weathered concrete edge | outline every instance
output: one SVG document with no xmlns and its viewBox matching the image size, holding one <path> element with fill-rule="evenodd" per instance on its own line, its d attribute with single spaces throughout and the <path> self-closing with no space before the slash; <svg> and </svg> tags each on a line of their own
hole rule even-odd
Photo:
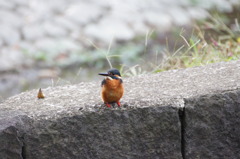
<svg viewBox="0 0 240 159">
<path fill-rule="evenodd" d="M 2 137 L 5 138 L 7 137 L 4 137 L 10 134 L 12 140 L 9 140 L 9 142 L 14 142 L 18 147 L 13 149 L 11 146 L 10 148 L 6 142 L 6 148 L 3 149 L 7 150 L 11 150 L 11 154 L 14 153 L 16 154 L 16 158 L 24 159 L 29 158 L 28 149 L 28 144 L 26 140 L 25 136 L 32 135 L 27 133 L 30 129 L 34 129 L 33 125 L 33 121 L 35 124 L 38 123 L 40 124 L 43 120 L 48 120 L 42 118 L 41 120 L 35 121 L 27 115 L 24 113 L 20 111 L 9 111 L 5 114 L 10 114 L 12 113 L 16 116 L 7 119 L 0 115 L 0 124 L 11 123 L 6 125 L 9 125 L 5 127 L 0 131 L 0 140 Z M 156 110 L 157 109 L 163 110 L 164 113 L 165 109 L 175 111 L 178 113 L 180 107 L 173 104 L 162 105 L 161 103 L 161 106 L 157 106 Z M 117 113 L 126 111 L 126 110 L 116 108 L 118 109 L 106 109 L 100 113 L 104 114 L 112 112 L 112 111 Z M 140 109 L 150 109 L 154 108 L 152 106 L 149 107 L 131 108 L 127 110 Z M 83 115 L 88 115 L 94 113 L 99 113 L 97 112 L 89 112 Z M 55 123 L 63 118 L 57 118 L 59 119 L 54 119 Z M 7 156 L 0 156 L 4 158 L 10 158 Z M 70 119 L 74 116 L 69 116 Z M 171 107 L 170 109 L 166 107 Z M 82 114 L 78 114 L 81 116 Z M 0 112 L 3 113 L 4 115 L 4 112 Z M 66 117 L 65 115 L 64 118 Z M 178 124 L 180 123 L 175 123 Z"/>
<path fill-rule="evenodd" d="M 4 135 L 2 132 L 5 132 L 6 134 L 10 134 L 15 136 L 15 142 L 18 142 L 19 148 L 18 146 L 18 151 L 17 149 L 13 149 L 16 153 L 17 154 L 21 154 L 20 158 L 25 159 L 27 155 L 26 152 L 25 141 L 24 137 L 26 133 L 26 130 L 30 129 L 32 124 L 31 123 L 33 122 L 32 119 L 23 113 L 19 111 L 12 111 L 7 113 L 13 113 L 17 115 L 13 118 L 9 118 L 3 122 L 11 122 L 11 126 L 6 127 L 1 133 L 1 134 L 0 135 Z M 165 107 L 170 107 L 168 106 L 174 107 L 178 111 L 181 130 L 179 130 L 181 133 L 181 150 L 182 158 L 185 159 L 185 125 L 187 121 L 185 119 L 185 114 L 186 106 L 189 100 L 196 99 L 206 96 L 212 96 L 225 94 L 232 93 L 232 92 L 236 93 L 240 92 L 240 88 L 235 90 L 230 90 L 219 92 L 220 93 L 208 94 L 203 95 L 187 98 L 183 98 L 184 103 L 183 107 L 180 107 L 173 104 L 174 105 L 165 105 Z M 139 107 L 135 108 L 132 109 L 141 109 L 152 108 L 150 107 Z M 114 109 L 112 110 L 108 110 L 105 112 L 114 111 L 118 111 L 120 110 L 118 109 Z M 164 107 L 163 105 L 157 107 L 160 107 L 158 108 Z M 0 120 L 0 124 L 2 124 L 1 119 Z M 125 110 L 121 110 L 119 111 L 124 111 Z M 42 121 L 37 121 L 40 122 Z"/>
<path fill-rule="evenodd" d="M 0 120 L 0 124 L 3 126 L 1 130 L 0 131 L 0 139 L 3 138 L 9 138 L 9 143 L 4 143 L 0 145 L 4 147 L 0 149 L 2 150 L 0 151 L 5 151 L 6 156 L 0 156 L 6 158 L 11 158 L 7 156 L 10 150 L 11 154 L 15 154 L 16 158 L 20 158 L 22 159 L 26 158 L 25 155 L 25 142 L 24 137 L 26 133 L 26 130 L 28 130 L 31 122 L 33 121 L 32 119 L 22 112 L 20 111 L 9 111 L 5 114 L 14 113 L 12 114 L 16 115 L 10 118 L 9 119 L 6 115 L 5 118 L 2 116 L 1 116 Z M 16 143 L 14 145 L 18 146 L 16 147 L 12 147 L 11 145 L 12 143 Z M 0 113 L 5 113 L 3 112 L 2 112 Z"/>
<path fill-rule="evenodd" d="M 187 155 L 188 150 L 187 152 L 186 147 L 187 149 L 186 142 L 187 135 L 186 134 L 186 129 L 189 129 L 189 126 L 186 126 L 190 123 L 189 122 L 186 118 L 190 118 L 185 116 L 188 114 L 188 116 L 191 111 L 192 108 L 193 110 L 196 106 L 197 107 L 194 102 L 198 101 L 202 99 L 208 99 L 208 101 L 209 101 L 217 97 L 222 97 L 226 99 L 226 97 L 231 100 L 231 97 L 229 97 L 233 94 L 237 96 L 240 96 L 240 88 L 236 88 L 238 89 L 228 90 L 222 90 L 222 91 L 218 93 L 215 93 L 200 95 L 187 98 L 183 98 L 184 102 L 184 107 L 181 109 L 179 109 L 180 113 L 179 116 L 181 123 L 181 148 L 183 159 L 189 158 L 189 155 Z M 239 101 L 232 100 L 235 101 L 233 102 L 239 103 Z M 226 103 L 230 101 L 229 100 L 225 100 Z M 194 156 L 190 156 L 193 158 L 194 158 Z M 221 100 L 220 102 L 222 102 Z M 220 104 L 219 102 L 218 104 Z"/>
</svg>

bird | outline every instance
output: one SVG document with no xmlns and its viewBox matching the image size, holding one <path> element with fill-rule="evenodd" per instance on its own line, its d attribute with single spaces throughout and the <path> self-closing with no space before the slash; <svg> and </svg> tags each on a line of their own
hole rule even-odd
<svg viewBox="0 0 240 159">
<path fill-rule="evenodd" d="M 123 81 L 121 77 L 121 75 L 118 69 L 114 68 L 111 69 L 106 72 L 108 73 L 99 73 L 99 75 L 104 76 L 106 76 L 104 80 L 101 83 L 102 90 L 101 91 L 101 96 L 103 101 L 106 105 L 106 106 L 110 108 L 112 103 L 117 103 L 118 107 L 120 107 L 121 106 L 120 101 L 124 93 Z"/>
<path fill-rule="evenodd" d="M 42 99 L 45 98 L 45 97 L 41 89 L 41 87 L 38 92 L 38 96 L 37 94 L 38 99 Z"/>
</svg>

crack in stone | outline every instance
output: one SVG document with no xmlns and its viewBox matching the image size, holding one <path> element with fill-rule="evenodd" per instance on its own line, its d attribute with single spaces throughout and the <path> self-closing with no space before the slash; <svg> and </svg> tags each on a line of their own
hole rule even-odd
<svg viewBox="0 0 240 159">
<path fill-rule="evenodd" d="M 21 153 L 22 159 L 26 159 L 26 147 L 25 143 L 24 134 L 21 138 L 20 136 L 19 138 L 22 143 L 22 149 Z"/>
<path fill-rule="evenodd" d="M 185 117 L 185 107 L 181 108 L 183 109 L 179 109 L 179 110 L 178 114 L 179 112 L 179 117 L 181 129 L 181 150 L 182 158 L 185 159 L 185 122 L 186 124 Z"/>
</svg>

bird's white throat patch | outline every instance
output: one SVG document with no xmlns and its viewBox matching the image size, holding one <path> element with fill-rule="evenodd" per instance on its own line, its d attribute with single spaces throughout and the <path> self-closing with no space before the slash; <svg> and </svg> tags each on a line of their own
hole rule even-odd
<svg viewBox="0 0 240 159">
<path fill-rule="evenodd" d="M 113 78 L 112 78 L 108 76 L 107 75 L 106 80 L 109 79 L 109 80 L 113 80 Z"/>
</svg>

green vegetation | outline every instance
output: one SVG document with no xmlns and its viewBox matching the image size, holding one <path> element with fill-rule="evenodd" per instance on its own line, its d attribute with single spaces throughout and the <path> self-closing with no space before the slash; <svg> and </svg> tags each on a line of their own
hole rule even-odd
<svg viewBox="0 0 240 159">
<path fill-rule="evenodd" d="M 185 68 L 204 65 L 212 63 L 227 61 L 236 60 L 240 59 L 240 30 L 238 18 L 233 20 L 234 23 L 229 23 L 229 26 L 225 24 L 224 19 L 219 16 L 215 16 L 197 24 L 196 24 L 190 37 L 188 38 L 184 36 L 185 32 L 184 30 L 181 30 L 178 36 L 179 36 L 184 43 L 176 48 L 170 49 L 168 45 L 168 40 L 166 40 L 166 48 L 160 51 L 156 50 L 155 60 L 160 53 L 162 55 L 161 61 L 157 63 L 152 61 L 148 62 L 148 71 L 144 71 L 143 67 L 140 65 L 136 65 L 127 69 L 123 73 L 128 76 L 131 76 L 148 72 L 159 72 L 174 69 Z"/>
<path fill-rule="evenodd" d="M 169 32 L 163 35 L 154 30 L 147 31 L 146 36 L 136 37 L 133 41 L 112 46 L 111 41 L 108 48 L 103 48 L 94 44 L 92 41 L 86 40 L 91 46 L 80 51 L 73 52 L 53 53 L 47 53 L 43 51 L 36 52 L 33 54 L 24 49 L 23 52 L 26 56 L 30 57 L 40 66 L 55 67 L 63 70 L 60 76 L 64 79 L 67 77 L 76 78 L 76 74 L 81 74 L 85 69 L 94 68 L 95 71 L 106 69 L 110 67 L 115 67 L 119 68 L 124 76 L 133 76 L 150 72 L 153 73 L 174 69 L 185 68 L 204 65 L 211 63 L 235 60 L 240 59 L 240 31 L 238 15 L 240 14 L 238 10 L 231 13 L 211 13 L 212 16 L 205 20 L 196 23 L 194 27 L 186 27 L 183 29 L 179 30 L 179 27 L 174 28 Z M 72 74 L 68 74 L 70 69 Z M 90 78 L 93 75 L 89 75 Z"/>
</svg>

